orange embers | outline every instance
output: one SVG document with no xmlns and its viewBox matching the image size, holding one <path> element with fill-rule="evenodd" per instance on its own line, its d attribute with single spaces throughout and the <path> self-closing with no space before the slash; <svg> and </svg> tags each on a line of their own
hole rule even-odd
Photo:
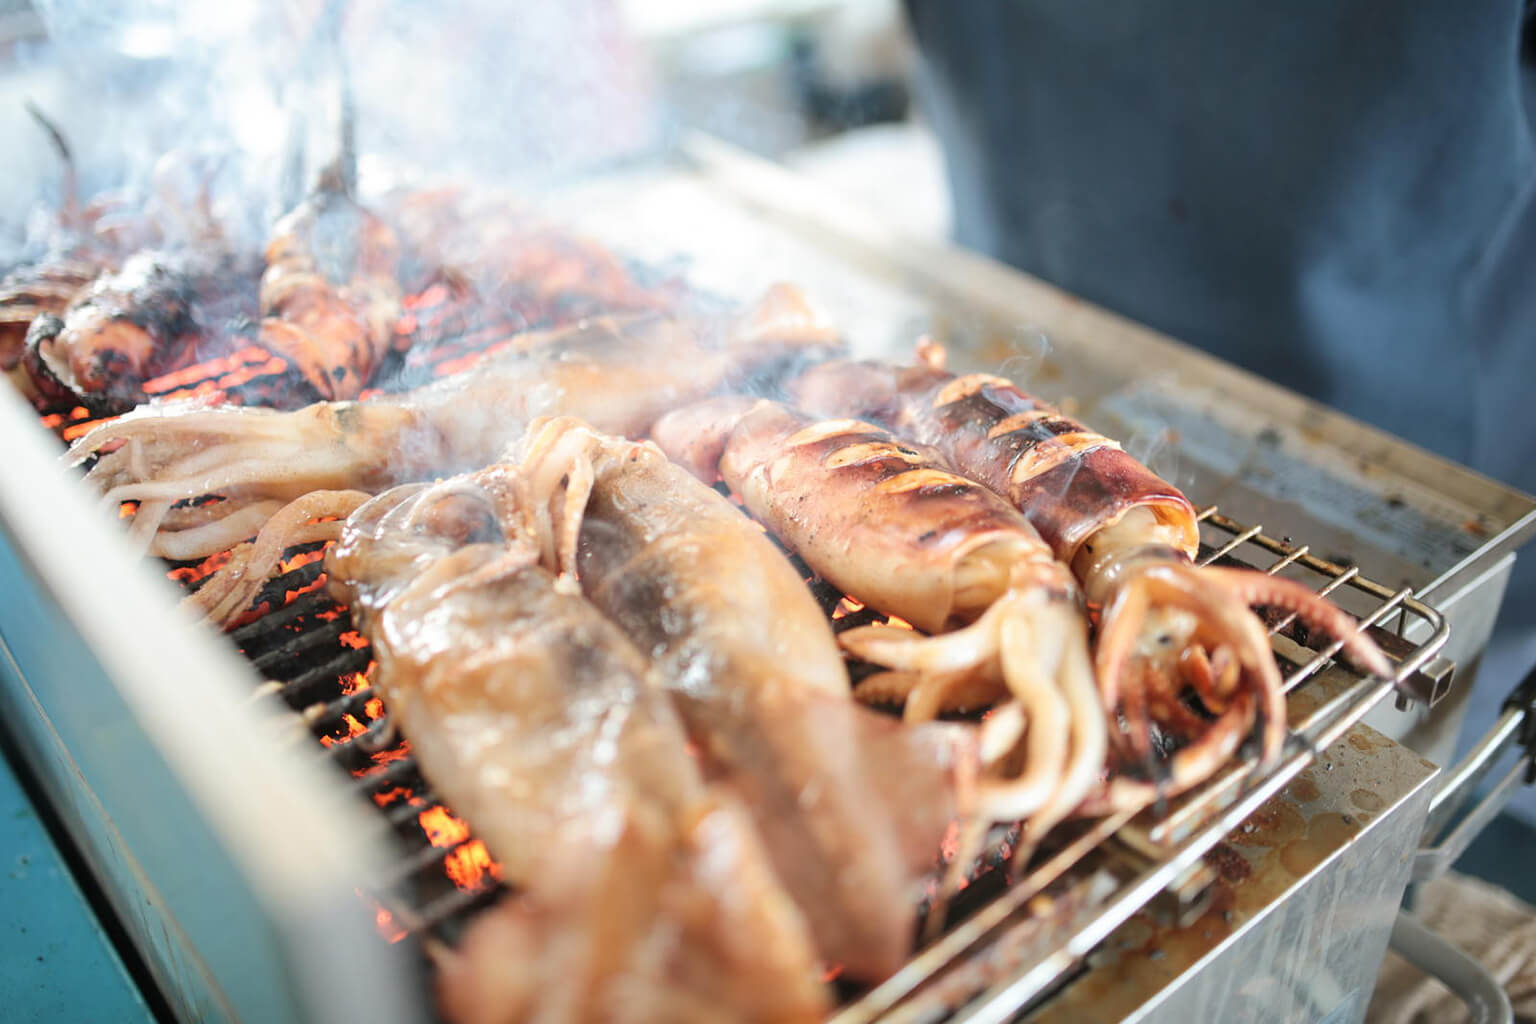
<svg viewBox="0 0 1536 1024">
<path fill-rule="evenodd" d="M 314 563 L 323 559 L 328 546 L 319 549 L 297 553 L 280 561 L 277 567 L 277 575 L 286 574 L 305 565 Z"/>
<path fill-rule="evenodd" d="M 319 738 L 322 745 L 330 747 L 346 743 L 365 733 L 371 728 L 371 724 L 381 718 L 384 710 L 382 700 L 376 696 L 369 699 L 364 706 L 363 715 L 368 721 L 368 725 L 351 713 L 342 715 L 342 723 L 345 731 L 339 734 L 325 735 Z M 377 663 L 371 660 L 363 671 L 344 674 L 338 678 L 338 687 L 342 695 L 352 695 L 370 686 L 368 678 Z M 357 647 L 346 641 L 347 633 L 341 637 L 344 646 Z"/>
<path fill-rule="evenodd" d="M 501 865 L 492 859 L 483 841 L 476 839 L 451 852 L 445 862 L 445 868 L 449 877 L 458 889 L 477 889 L 488 875 L 499 882 L 502 872 Z"/>
<path fill-rule="evenodd" d="M 844 596 L 839 602 L 832 614 L 831 618 L 835 621 L 863 610 L 864 604 L 851 597 Z"/>
<path fill-rule="evenodd" d="M 464 822 L 456 817 L 442 805 L 435 805 L 421 813 L 417 818 L 431 845 L 439 847 L 448 847 L 456 845 L 469 838 L 469 828 Z"/>
<path fill-rule="evenodd" d="M 448 876 L 459 889 L 471 889 L 479 887 L 488 875 L 498 881 L 501 876 L 501 866 L 491 858 L 483 842 L 477 839 L 470 841 L 470 830 L 466 824 L 441 805 L 435 805 L 420 813 L 418 820 L 429 842 L 436 847 L 453 848 L 445 860 L 444 866 Z"/>
<path fill-rule="evenodd" d="M 319 738 L 322 745 L 328 747 L 347 742 L 367 732 L 369 728 L 352 714 L 343 714 L 342 719 L 345 730 L 345 734 L 341 736 L 324 735 Z"/>
<path fill-rule="evenodd" d="M 231 557 L 231 551 L 226 551 L 215 554 L 192 566 L 174 568 L 167 571 L 168 578 L 186 587 L 210 575 L 225 565 Z"/>
<path fill-rule="evenodd" d="M 145 382 L 143 389 L 145 394 L 168 400 L 203 396 L 227 391 L 260 376 L 282 374 L 287 368 L 287 362 L 265 350 L 255 346 L 248 346 L 228 356 L 210 359 Z"/>
</svg>

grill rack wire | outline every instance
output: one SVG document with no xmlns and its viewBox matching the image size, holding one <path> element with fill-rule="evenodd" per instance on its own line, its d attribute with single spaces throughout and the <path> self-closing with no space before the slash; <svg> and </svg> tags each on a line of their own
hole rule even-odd
<svg viewBox="0 0 1536 1024">
<path fill-rule="evenodd" d="M 1051 932 L 1044 953 L 1013 964 L 1003 977 L 978 976 L 959 1017 L 968 1020 L 1004 1020 L 1048 991 L 1118 926 L 1201 863 L 1203 856 L 1386 696 L 1426 665 L 1446 643 L 1450 630 L 1440 614 L 1415 598 L 1411 588 L 1391 589 L 1360 574 L 1224 515 L 1213 506 L 1201 511 L 1201 564 L 1241 565 L 1306 580 L 1319 594 L 1351 599 L 1364 625 L 1380 638 L 1393 637 L 1394 677 L 1368 678 L 1333 660 L 1340 643 L 1313 648 L 1289 616 L 1267 624 L 1292 702 L 1292 726 L 1280 762 L 1261 774 L 1250 744 L 1232 765 L 1188 794 L 1138 813 L 1125 812 L 1067 830 L 1021 877 L 983 902 L 882 984 L 866 991 L 846 987 L 833 1024 L 895 1019 L 954 966 L 1031 920 Z M 372 904 L 388 941 L 415 938 L 428 953 L 454 943 L 467 920 L 506 893 L 490 871 L 480 870 L 477 884 L 454 883 L 444 869 L 452 859 L 474 853 L 474 835 L 432 836 L 422 824 L 422 813 L 440 803 L 382 714 L 362 725 L 373 692 L 364 677 L 372 662 L 368 647 L 355 636 L 348 611 L 326 596 L 318 544 L 288 553 L 316 558 L 271 581 L 254 603 L 271 609 L 228 635 L 266 680 L 251 699 L 281 698 L 294 712 L 294 742 L 330 738 L 322 756 L 350 775 L 358 797 L 378 806 L 381 833 L 396 843 L 400 855 L 361 897 Z M 1044 895 L 1104 874 L 1103 853 L 1114 845 L 1139 854 L 1088 902 L 1058 900 L 1061 921 L 1041 920 Z M 1299 713 L 1295 691 L 1308 683 L 1321 694 Z M 833 604 L 828 585 L 812 582 L 829 613 Z M 994 833 L 993 849 L 1008 849 L 1006 830 Z M 987 865 L 1001 874 L 1006 854 Z"/>
<path fill-rule="evenodd" d="M 957 898 L 949 929 L 882 984 L 866 991 L 840 986 L 845 998 L 832 1024 L 945 1016 L 972 1021 L 1006 1021 L 1053 986 L 1119 925 L 1201 864 L 1206 853 L 1392 691 L 1414 698 L 1427 691 L 1416 677 L 1444 647 L 1450 633 L 1443 617 L 1404 588 L 1395 590 L 1293 544 L 1222 514 L 1213 506 L 1200 511 L 1201 564 L 1231 564 L 1285 574 L 1345 603 L 1384 644 L 1397 666 L 1391 679 L 1366 678 L 1331 660 L 1339 643 L 1314 649 L 1290 617 L 1267 624 L 1292 700 L 1292 728 L 1281 760 L 1261 774 L 1250 749 L 1219 775 L 1173 802 L 1057 830 L 1031 868 L 1008 887 L 973 885 L 968 906 Z M 414 938 L 426 952 L 453 944 L 468 919 L 507 892 L 483 862 L 471 875 L 479 882 L 462 886 L 449 878 L 446 865 L 473 852 L 479 840 L 467 831 L 432 836 L 422 823 L 423 812 L 442 805 L 389 725 L 387 715 L 369 715 L 373 693 L 366 683 L 371 654 L 353 631 L 349 612 L 325 595 L 320 544 L 285 551 L 292 569 L 270 581 L 252 605 L 265 611 L 227 635 L 265 680 L 250 699 L 280 699 L 293 713 L 294 744 L 327 742 L 321 756 L 349 776 L 357 797 L 377 806 L 380 833 L 400 855 L 359 897 L 373 909 L 384 942 Z M 456 361 L 476 358 L 531 324 L 497 317 L 476 317 L 430 289 L 419 298 L 408 358 L 390 369 L 390 391 L 429 380 Z M 198 394 L 239 404 L 280 405 L 292 399 L 293 375 L 253 350 L 202 381 L 192 368 L 162 398 Z M 1023 925 L 1045 927 L 1028 929 L 1036 955 L 1013 958 L 1007 970 L 979 976 L 940 1012 L 914 1009 L 944 975 L 979 950 L 1008 943 Z M 996 830 L 977 881 L 990 872 L 993 882 L 1007 875 L 1008 830 Z M 93 425 L 85 408 L 43 419 L 66 442 Z M 1115 847 L 1132 854 L 1115 859 L 1120 870 L 1109 888 L 1081 884 L 1106 878 L 1103 854 Z M 829 585 L 813 579 L 812 590 L 829 615 L 843 596 Z M 201 583 L 192 563 L 171 564 L 171 575 L 191 591 Z M 1305 714 L 1297 714 L 1296 690 L 1324 692 Z M 872 620 L 868 609 L 833 623 L 843 629 Z"/>
</svg>

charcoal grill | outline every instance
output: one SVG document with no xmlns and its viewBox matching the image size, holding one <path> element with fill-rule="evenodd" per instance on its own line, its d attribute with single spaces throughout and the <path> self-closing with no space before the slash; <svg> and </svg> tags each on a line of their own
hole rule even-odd
<svg viewBox="0 0 1536 1024">
<path fill-rule="evenodd" d="M 1134 378 L 1141 362 L 1161 365 L 1154 411 L 1191 443 L 1169 443 L 1158 465 L 1197 498 L 1214 495 L 1243 519 L 1279 522 L 1311 548 L 1208 508 L 1202 516 L 1203 558 L 1250 565 L 1305 581 L 1366 620 L 1399 664 L 1395 680 L 1364 680 L 1310 647 L 1288 622 L 1273 623 L 1274 647 L 1286 668 L 1294 732 L 1280 765 L 1262 774 L 1247 760 L 1187 796 L 1134 820 L 1122 816 L 1068 830 L 1016 883 L 986 900 L 881 987 L 848 991 L 835 1019 L 1003 1019 L 1034 1003 L 1069 1005 L 1105 951 L 1164 895 L 1175 926 L 1198 916 L 1221 885 L 1222 843 L 1299 781 L 1310 764 L 1360 737 L 1379 754 L 1353 758 L 1370 770 L 1391 759 L 1393 775 L 1373 826 L 1337 844 L 1248 924 L 1278 917 L 1341 851 L 1373 841 L 1412 849 L 1425 812 L 1433 766 L 1357 725 L 1390 693 L 1421 710 L 1439 701 L 1450 671 L 1445 655 L 1472 662 L 1485 639 L 1513 550 L 1536 522 L 1529 500 L 999 268 L 950 252 L 890 247 L 871 230 L 825 211 L 804 188 L 738 156 L 698 142 L 668 168 L 571 189 L 565 198 L 595 232 L 643 255 L 656 223 L 691 201 L 704 211 L 671 237 L 706 267 L 739 267 L 718 244 L 740 225 L 818 294 L 847 303 L 832 310 L 872 350 L 888 353 L 919 319 L 947 336 L 961 362 L 1005 364 L 1018 321 L 1041 325 L 1058 339 L 1057 348 L 1028 369 L 1091 408 L 1088 416 L 1135 429 L 1148 395 L 1109 381 L 1095 353 L 1130 340 L 1132 356 L 1107 365 Z M 15 464 L 0 488 L 0 571 L 13 582 L 0 606 L 5 715 L 178 1016 L 188 1020 L 429 1019 L 421 951 L 454 942 L 464 921 L 501 894 L 493 862 L 437 801 L 365 686 L 369 652 L 322 590 L 316 550 L 289 551 L 289 568 L 256 601 L 266 611 L 229 635 L 246 660 L 229 659 L 228 643 L 166 615 L 168 589 L 130 557 L 70 482 L 59 478 L 35 419 L 9 399 L 0 402 L 0 429 L 19 439 Z M 1480 516 L 1481 534 L 1463 550 L 1446 540 L 1425 566 L 1388 531 L 1355 528 L 1332 509 L 1286 503 L 1222 461 L 1221 441 L 1242 448 L 1264 429 L 1277 435 L 1267 450 L 1359 491 L 1398 488 L 1418 536 L 1442 543 L 1440 523 L 1456 516 Z M 505 325 L 471 325 L 456 333 L 442 360 L 496 343 Z M 210 383 L 238 394 L 275 370 L 251 358 Z M 1369 976 L 1387 939 L 1383 925 L 1350 952 Z M 1384 901 L 1394 903 L 1408 878 L 1402 871 L 1378 870 Z M 746 273 L 733 281 L 702 279 L 702 286 L 737 294 L 759 283 Z M 993 860 L 1005 871 L 1009 836 L 997 834 Z M 69 415 L 50 425 L 73 435 L 85 425 Z M 172 571 L 195 587 L 198 569 L 184 565 Z M 168 384 L 194 391 L 206 383 L 189 377 Z M 1381 583 L 1343 562 L 1371 565 Z M 1167 996 L 1149 983 L 1146 1001 Z"/>
</svg>

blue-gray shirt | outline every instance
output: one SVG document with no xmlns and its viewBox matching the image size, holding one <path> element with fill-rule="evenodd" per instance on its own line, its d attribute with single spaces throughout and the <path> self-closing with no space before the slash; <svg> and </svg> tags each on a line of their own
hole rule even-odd
<svg viewBox="0 0 1536 1024">
<path fill-rule="evenodd" d="M 959 241 L 1522 489 L 1536 492 L 1536 157 L 1529 111 L 1531 71 L 1522 57 L 1522 0 L 1304 0 L 1284 5 L 1173 0 L 907 0 L 924 59 L 919 82 L 951 172 Z M 1505 626 L 1536 627 L 1536 558 L 1526 554 L 1505 612 Z"/>
</svg>

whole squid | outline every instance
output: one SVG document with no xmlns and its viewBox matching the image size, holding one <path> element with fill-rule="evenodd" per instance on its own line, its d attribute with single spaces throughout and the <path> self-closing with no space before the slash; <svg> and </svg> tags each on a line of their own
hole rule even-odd
<svg viewBox="0 0 1536 1024">
<path fill-rule="evenodd" d="M 372 678 L 394 722 L 405 732 L 425 776 L 483 838 L 517 891 L 511 898 L 473 918 L 459 948 L 438 960 L 440 1003 L 449 1019 L 464 1024 L 681 1021 L 807 1022 L 823 1018 L 827 1005 L 803 919 L 782 890 L 737 799 L 701 778 L 673 708 L 634 646 L 585 599 L 562 591 L 539 562 L 523 484 L 507 465 L 495 465 L 474 474 L 389 490 L 355 508 L 326 560 L 331 589 L 348 602 L 379 663 Z"/>
<path fill-rule="evenodd" d="M 130 531 L 155 554 L 184 559 L 207 557 L 252 536 L 278 509 L 314 490 L 354 489 L 375 492 L 398 483 L 476 468 L 493 461 L 539 415 L 571 412 L 615 433 L 640 435 L 663 411 L 722 389 L 760 386 L 838 349 L 838 341 L 793 288 L 778 285 L 746 312 L 722 317 L 670 317 L 652 314 L 590 320 L 562 330 L 522 334 L 515 345 L 475 368 L 409 392 L 360 401 L 321 402 L 293 411 L 186 404 L 145 407 L 91 430 L 76 441 L 65 458 L 71 465 L 89 464 L 85 478 L 115 513 L 123 502 L 138 502 Z"/>
<path fill-rule="evenodd" d="M 853 702 L 847 675 L 826 617 L 789 561 L 736 507 L 669 460 L 655 445 L 604 435 L 568 417 L 536 424 L 521 447 L 523 471 L 534 494 L 546 564 L 555 565 L 634 640 L 669 688 L 710 772 L 742 793 L 785 884 L 807 916 L 819 953 L 854 977 L 878 979 L 898 967 L 913 946 L 917 880 L 936 863 L 942 832 L 964 804 L 975 753 L 966 734 L 944 725 L 905 726 Z"/>
<path fill-rule="evenodd" d="M 1299 583 L 1254 571 L 1195 565 L 1199 537 L 1196 513 L 1188 499 L 1113 442 L 1000 377 L 984 374 L 954 375 L 943 368 L 943 349 L 928 343 L 921 366 L 901 367 L 875 362 L 827 362 L 808 371 L 791 387 L 796 403 L 820 415 L 869 417 L 900 435 L 933 446 L 956 471 L 1004 496 L 1028 518 L 1061 562 L 1071 565 L 1088 601 L 1103 608 L 1096 650 L 1096 668 L 1105 706 L 1122 712 L 1129 729 L 1115 737 L 1129 756 L 1152 763 L 1151 720 L 1193 739 L 1168 766 L 1171 776 L 1158 784 L 1164 793 L 1178 792 L 1200 781 L 1226 761 L 1258 719 L 1264 760 L 1278 756 L 1286 724 L 1283 685 L 1264 627 L 1247 606 L 1258 603 L 1280 608 L 1342 642 L 1345 652 L 1373 673 L 1388 674 L 1391 665 L 1349 616 Z M 1123 777 L 1099 801 L 1109 807 L 1145 802 L 1144 788 Z M 1217 719 L 1210 724 L 1184 705 L 1179 694 L 1188 684 Z"/>
<path fill-rule="evenodd" d="M 980 783 L 976 827 L 1028 818 L 1027 837 L 1032 840 L 1073 810 L 1102 778 L 1107 752 L 1106 714 L 1096 689 L 1088 647 L 1088 625 L 1075 580 L 1022 515 L 990 490 L 947 471 L 930 450 L 899 441 L 876 425 L 852 420 L 820 420 L 773 401 L 719 397 L 670 414 L 657 422 L 652 435 L 665 452 L 707 482 L 722 478 L 752 515 L 825 579 L 864 604 L 906 620 L 932 637 L 894 626 L 870 626 L 844 631 L 838 639 L 852 653 L 893 670 L 864 679 L 856 692 L 870 700 L 906 699 L 906 721 L 929 719 L 940 710 L 982 706 L 1013 697 L 982 723 L 981 759 L 992 770 Z M 956 861 L 967 862 L 981 836 L 974 826 Z M 1010 759 L 1021 762 L 1016 774 L 1003 770 Z"/>
</svg>

